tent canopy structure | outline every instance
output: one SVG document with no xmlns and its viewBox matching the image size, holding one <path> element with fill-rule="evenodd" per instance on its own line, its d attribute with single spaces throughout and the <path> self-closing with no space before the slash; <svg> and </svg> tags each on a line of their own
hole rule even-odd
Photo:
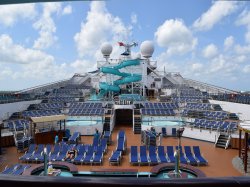
<svg viewBox="0 0 250 187">
<path fill-rule="evenodd" d="M 49 122 L 56 121 L 65 120 L 66 118 L 66 116 L 64 115 L 55 115 L 53 116 L 49 116 L 35 117 L 31 117 L 32 122 L 34 123 L 38 123 Z"/>
<path fill-rule="evenodd" d="M 250 121 L 243 121 L 245 122 L 241 122 L 239 126 L 239 129 L 243 131 L 244 132 L 250 133 Z"/>
</svg>

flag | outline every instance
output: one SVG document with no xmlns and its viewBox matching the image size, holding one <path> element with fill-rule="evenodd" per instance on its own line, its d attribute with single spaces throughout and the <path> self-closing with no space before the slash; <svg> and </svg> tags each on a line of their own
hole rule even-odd
<svg viewBox="0 0 250 187">
<path fill-rule="evenodd" d="M 126 45 L 122 42 L 118 42 L 118 45 L 120 46 L 124 46 Z"/>
</svg>

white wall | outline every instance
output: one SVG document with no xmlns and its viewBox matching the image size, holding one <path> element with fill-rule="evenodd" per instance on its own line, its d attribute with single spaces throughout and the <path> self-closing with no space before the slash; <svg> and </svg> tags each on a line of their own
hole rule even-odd
<svg viewBox="0 0 250 187">
<path fill-rule="evenodd" d="M 184 137 L 206 141 L 212 142 L 214 143 L 217 138 L 217 132 L 215 131 L 211 131 L 202 129 L 202 130 L 194 128 L 193 129 L 188 127 L 185 127 L 185 129 L 182 135 Z"/>
<path fill-rule="evenodd" d="M 220 105 L 224 111 L 227 111 L 233 113 L 239 114 L 240 120 L 250 120 L 250 105 L 237 103 L 221 101 L 213 100 L 209 100 L 211 104 L 220 104 Z"/>
<path fill-rule="evenodd" d="M 41 100 L 34 100 L 30 101 L 24 101 L 12 103 L 0 104 L 0 119 L 5 120 L 9 118 L 7 117 L 10 117 L 13 113 L 22 111 L 27 109 L 30 104 L 36 104 L 41 102 Z"/>
</svg>

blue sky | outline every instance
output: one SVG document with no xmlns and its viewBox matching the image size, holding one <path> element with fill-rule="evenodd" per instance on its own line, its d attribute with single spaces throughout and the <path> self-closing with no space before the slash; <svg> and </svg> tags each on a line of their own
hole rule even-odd
<svg viewBox="0 0 250 187">
<path fill-rule="evenodd" d="M 96 69 L 96 61 L 103 59 L 100 51 L 100 47 L 104 41 L 113 44 L 112 58 L 117 57 L 124 50 L 117 45 L 117 41 L 136 41 L 140 44 L 145 40 L 153 41 L 155 49 L 152 59 L 157 61 L 160 70 L 165 69 L 170 72 L 180 72 L 183 77 L 201 81 L 223 87 L 236 90 L 250 90 L 250 12 L 250 2 L 242 1 L 228 1 L 190 0 L 186 1 L 180 0 L 152 0 L 148 1 L 142 0 L 110 0 L 90 2 L 86 1 L 81 2 L 43 3 L 0 6 L 0 90 L 18 90 L 69 78 L 75 73 L 82 73 Z M 139 53 L 139 47 L 133 48 L 133 54 Z"/>
</svg>

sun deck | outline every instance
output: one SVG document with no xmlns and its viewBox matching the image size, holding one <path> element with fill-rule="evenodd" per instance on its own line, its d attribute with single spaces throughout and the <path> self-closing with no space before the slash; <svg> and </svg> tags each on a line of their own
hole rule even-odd
<svg viewBox="0 0 250 187">
<path fill-rule="evenodd" d="M 112 144 L 108 146 L 108 152 L 104 156 L 103 165 L 77 165 L 78 171 L 88 171 L 104 169 L 113 169 L 122 170 L 120 169 L 129 170 L 136 170 L 139 172 L 150 172 L 153 166 L 130 166 L 129 160 L 130 146 L 133 145 L 141 146 L 141 134 L 134 134 L 131 127 L 128 125 L 116 125 L 112 133 Z M 188 145 L 192 146 L 196 145 L 200 146 L 201 151 L 203 155 L 208 161 L 208 166 L 202 166 L 196 167 L 205 173 L 207 177 L 215 177 L 236 176 L 240 176 L 244 175 L 233 167 L 232 160 L 238 155 L 238 150 L 232 149 L 228 149 L 216 148 L 213 143 L 181 137 L 181 146 Z M 120 166 L 114 165 L 110 165 L 108 160 L 111 155 L 112 151 L 116 149 L 117 142 L 116 140 L 117 134 L 119 130 L 124 130 L 126 134 L 127 138 L 127 149 L 126 154 L 122 156 L 122 160 Z M 4 154 L 2 155 L 3 163 L 1 167 L 1 171 L 6 165 L 10 165 L 19 162 L 18 158 L 24 153 L 18 153 L 16 147 L 11 147 L 9 148 L 4 148 L 3 151 Z M 167 146 L 168 145 L 174 146 L 178 145 L 178 138 L 172 137 L 166 137 L 162 139 L 161 145 Z M 93 136 L 81 136 L 81 143 L 88 144 L 92 144 Z"/>
</svg>

